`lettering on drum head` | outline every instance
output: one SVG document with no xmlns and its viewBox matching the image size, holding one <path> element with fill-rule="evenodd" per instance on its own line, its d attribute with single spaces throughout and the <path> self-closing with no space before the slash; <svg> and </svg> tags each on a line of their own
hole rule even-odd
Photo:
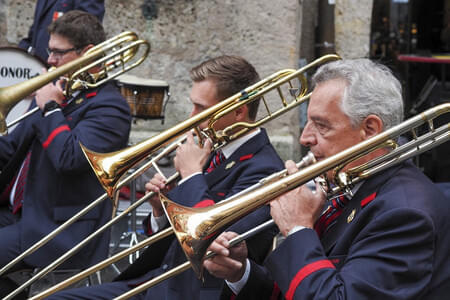
<svg viewBox="0 0 450 300">
<path fill-rule="evenodd" d="M 0 77 L 7 78 L 25 79 L 26 80 L 38 75 L 40 74 L 38 73 L 34 73 L 36 74 L 31 75 L 31 68 L 14 67 L 0 66 Z"/>
<path fill-rule="evenodd" d="M 43 62 L 19 48 L 7 47 L 0 47 L 0 88 L 3 88 L 26 81 L 40 74 L 45 66 Z M 26 97 L 16 104 L 9 112 L 6 118 L 6 122 L 7 124 L 15 120 L 24 114 L 29 108 L 32 97 Z M 13 131 L 16 124 L 8 129 L 9 132 Z"/>
<path fill-rule="evenodd" d="M 28 80 L 40 74 L 45 66 L 40 60 L 21 49 L 11 48 L 10 47 L 2 48 L 0 46 L 0 87 L 5 87 Z"/>
</svg>

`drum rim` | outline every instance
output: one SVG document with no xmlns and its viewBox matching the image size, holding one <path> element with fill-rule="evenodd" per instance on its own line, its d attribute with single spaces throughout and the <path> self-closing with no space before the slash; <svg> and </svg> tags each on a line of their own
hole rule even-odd
<svg viewBox="0 0 450 300">
<path fill-rule="evenodd" d="M 28 52 L 24 49 L 16 46 L 12 46 L 10 45 L 8 46 L 2 46 L 0 47 L 0 51 L 3 49 L 15 50 L 16 51 L 21 52 L 26 55 L 37 60 L 37 61 L 43 65 L 43 67 L 48 67 L 47 62 L 46 62 L 41 58 Z"/>
<path fill-rule="evenodd" d="M 138 77 L 134 75 L 123 74 L 123 75 L 117 77 L 116 80 L 120 83 L 124 85 L 133 86 L 153 87 L 157 87 L 168 88 L 169 84 L 165 81 L 164 80 L 145 78 L 145 79 Z M 133 79 L 142 80 L 148 81 L 149 83 L 153 80 L 153 84 L 147 84 L 140 82 L 132 82 Z"/>
</svg>

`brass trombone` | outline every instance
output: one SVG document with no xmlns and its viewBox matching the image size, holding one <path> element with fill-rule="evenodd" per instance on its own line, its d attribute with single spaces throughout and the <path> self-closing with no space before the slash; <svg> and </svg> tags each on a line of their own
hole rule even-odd
<svg viewBox="0 0 450 300">
<path fill-rule="evenodd" d="M 32 299 L 42 299 L 73 284 L 90 275 L 118 261 L 123 258 L 168 236 L 170 236 L 173 232 L 171 228 L 166 229 L 158 232 L 135 245 L 116 254 L 102 261 L 55 285 L 51 288 L 36 295 Z M 274 182 L 286 175 L 286 171 L 283 170 L 262 179 L 256 184 L 247 188 L 236 194 L 226 199 L 226 201 L 231 201 L 238 198 L 243 195 L 260 187 L 266 185 L 270 182 Z M 315 158 L 310 151 L 297 165 L 298 168 L 303 168 L 315 162 Z M 265 229 L 271 225 L 266 223 L 264 226 L 260 225 L 258 229 L 252 230 L 251 233 L 253 235 Z M 186 266 L 184 263 L 181 271 L 183 271 L 190 267 L 190 263 L 188 262 Z M 151 194 L 154 195 L 154 193 L 150 193 L 143 197 L 147 199 L 147 195 Z"/>
<path fill-rule="evenodd" d="M 377 173 L 431 149 L 449 140 L 450 136 L 450 122 L 435 129 L 433 123 L 433 119 L 443 114 L 450 112 L 450 103 L 445 103 L 430 109 L 397 125 L 373 137 L 319 162 L 311 164 L 311 158 L 302 161 L 296 165 L 302 169 L 298 172 L 287 176 L 286 170 L 274 174 L 262 180 L 257 184 L 213 206 L 202 208 L 185 207 L 175 203 L 164 197 L 160 197 L 167 216 L 187 257 L 188 261 L 154 278 L 115 299 L 126 299 L 147 289 L 192 267 L 200 278 L 202 273 L 202 262 L 207 257 L 211 257 L 211 253 L 205 254 L 207 248 L 217 235 L 230 225 L 252 211 L 268 203 L 277 197 L 336 167 L 334 179 L 337 186 L 330 190 L 329 195 L 333 195 Z M 78 274 L 35 296 L 30 299 L 42 299 L 64 288 L 151 243 L 152 236 L 138 244 Z M 345 165 L 359 157 L 390 144 L 394 144 L 393 150 L 384 155 L 374 159 L 363 165 L 349 170 L 345 173 L 336 173 Z M 396 145 L 395 141 L 398 137 L 407 132 L 412 132 L 413 139 L 407 143 L 400 146 Z M 418 136 L 417 129 L 424 124 L 428 124 L 428 132 Z M 259 232 L 274 224 L 271 220 L 259 226 L 255 233 Z M 157 233 L 159 239 L 167 236 L 171 232 L 167 229 Z M 244 233 L 246 237 L 253 235 L 253 229 L 251 233 Z M 243 239 L 238 237 L 238 241 Z"/>
<path fill-rule="evenodd" d="M 337 182 L 337 186 L 331 193 L 335 193 L 383 170 L 446 142 L 450 139 L 450 123 L 445 124 L 435 130 L 432 120 L 442 114 L 450 112 L 450 103 L 446 103 L 437 106 L 409 119 L 390 129 L 330 157 L 306 167 L 294 174 L 287 175 L 280 179 L 262 186 L 231 201 L 226 200 L 210 207 L 198 208 L 185 207 L 169 200 L 165 197 L 160 197 L 166 214 L 187 257 L 188 261 L 118 297 L 114 300 L 127 299 L 191 267 L 201 279 L 206 250 L 215 237 L 230 225 L 252 211 L 268 203 L 277 197 L 297 187 L 338 166 L 338 170 L 352 161 L 390 143 L 406 132 L 411 131 L 414 139 L 410 142 L 402 146 L 398 146 L 388 154 L 374 159 L 366 164 L 348 171 L 345 176 L 335 175 L 334 179 L 345 178 L 345 182 Z M 428 123 L 428 133 L 418 137 L 416 129 L 424 123 Z M 270 222 L 266 222 L 267 226 L 271 226 Z"/>
<path fill-rule="evenodd" d="M 135 33 L 127 31 L 120 34 L 95 46 L 90 49 L 81 57 L 55 69 L 50 69 L 48 73 L 40 75 L 29 80 L 8 87 L 0 88 L 0 134 L 3 135 L 7 134 L 7 129 L 40 109 L 37 107 L 6 125 L 5 119 L 9 111 L 19 102 L 25 97 L 46 84 L 68 73 L 75 72 L 68 78 L 64 94 L 69 98 L 73 91 L 96 87 L 126 72 L 142 63 L 148 55 L 150 49 L 150 45 L 147 41 L 139 40 Z M 101 70 L 98 73 L 92 74 L 87 71 L 96 66 L 101 66 Z M 137 54 L 141 45 L 145 47 L 145 52 L 136 60 L 136 54 Z M 120 69 L 116 72 L 111 74 L 108 73 L 115 69 Z M 128 62 L 135 59 L 132 63 Z"/>
<path fill-rule="evenodd" d="M 161 201 L 166 213 L 187 257 L 188 261 L 124 294 L 117 299 L 126 299 L 192 267 L 201 277 L 202 263 L 206 249 L 215 237 L 232 223 L 253 210 L 269 202 L 280 195 L 336 167 L 335 181 L 338 185 L 328 193 L 333 195 L 383 170 L 446 142 L 450 139 L 450 122 L 435 130 L 432 119 L 450 111 L 450 102 L 430 109 L 374 137 L 324 160 L 306 167 L 311 164 L 311 157 L 301 161 L 297 166 L 304 169 L 289 176 L 285 170 L 261 180 L 258 184 L 247 189 L 213 206 L 204 208 L 192 208 L 179 205 L 163 197 Z M 74 283 L 81 279 L 150 244 L 153 236 L 136 245 L 101 262 L 41 293 L 31 299 L 41 299 Z M 409 130 L 412 134 L 414 139 L 403 145 L 396 147 L 386 155 L 376 158 L 361 166 L 347 171 L 346 176 L 338 176 L 337 171 L 356 158 L 371 152 L 390 143 Z M 416 129 L 424 123 L 428 123 L 428 133 L 418 136 Z M 165 237 L 170 233 L 168 229 L 157 233 L 158 238 Z M 264 229 L 273 225 L 273 221 L 268 221 L 259 229 Z"/>
<path fill-rule="evenodd" d="M 66 74 L 71 73 L 67 81 L 64 93 L 69 98 L 74 91 L 97 87 L 106 82 L 140 65 L 146 58 L 150 50 L 150 44 L 144 40 L 139 40 L 135 33 L 127 31 L 120 34 L 97 45 L 88 50 L 83 56 L 60 67 L 48 71 L 48 73 L 40 75 L 24 82 L 0 89 L 0 134 L 7 134 L 7 128 L 13 125 L 39 110 L 38 106 L 21 117 L 8 124 L 5 123 L 5 118 L 7 114 L 21 99 L 48 83 Z M 3 267 L 0 271 L 1 276 L 14 265 L 25 257 L 32 253 L 52 239 L 58 232 L 58 228 L 32 246 L 19 256 Z M 70 218 L 65 224 L 65 228 L 76 221 L 81 215 L 77 218 Z M 100 71 L 92 74 L 88 71 L 94 67 L 100 67 Z M 98 202 L 94 205 L 90 204 L 84 214 L 94 207 Z M 144 50 L 140 51 L 142 45 Z"/>
<path fill-rule="evenodd" d="M 160 159 L 175 149 L 184 139 L 183 134 L 189 130 L 195 129 L 199 138 L 210 138 L 214 141 L 214 150 L 241 136 L 250 130 L 267 122 L 290 110 L 300 104 L 309 99 L 307 84 L 304 73 L 310 69 L 330 61 L 340 59 L 338 55 L 326 55 L 298 70 L 287 69 L 279 71 L 238 93 L 226 99 L 197 115 L 155 136 L 136 145 L 120 151 L 104 154 L 91 152 L 83 147 L 87 157 L 107 192 L 95 200 L 88 206 L 56 229 L 43 239 L 30 247 L 27 251 L 10 263 L 14 264 L 39 248 L 86 213 L 96 205 L 110 196 L 116 204 L 118 197 L 119 188 L 125 185 L 152 166 L 165 177 L 159 170 L 157 163 Z M 219 132 L 214 131 L 213 126 L 215 122 L 228 112 L 259 98 L 264 102 L 267 115 L 254 123 L 243 123 L 235 124 Z M 148 193 L 125 210 L 82 241 L 76 246 L 41 271 L 14 292 L 16 294 L 20 291 L 51 271 L 78 251 L 92 239 L 134 209 L 149 199 L 154 193 Z M 151 155 L 163 146 L 175 139 L 179 139 L 172 143 L 161 153 L 142 166 L 132 174 L 121 180 L 122 176 L 135 165 Z M 273 90 L 276 91 L 281 100 L 281 108 L 272 112 L 263 96 Z M 170 228 L 149 238 L 148 245 L 172 233 Z M 286 99 L 282 87 L 285 83 L 289 86 L 289 93 L 293 100 Z M 209 120 L 207 128 L 202 131 L 196 127 L 205 120 Z M 168 177 L 168 182 L 173 182 L 178 176 L 178 172 Z M 300 82 L 299 88 L 291 82 L 296 79 Z M 4 272 L 2 268 L 0 275 Z"/>
<path fill-rule="evenodd" d="M 213 142 L 217 146 L 230 141 L 269 120 L 283 113 L 292 107 L 298 105 L 298 99 L 306 95 L 307 91 L 307 83 L 304 74 L 307 70 L 332 60 L 341 59 L 336 55 L 325 55 L 297 71 L 293 70 L 284 70 L 277 72 L 240 92 L 228 98 L 198 114 L 151 138 L 126 149 L 110 153 L 97 153 L 89 150 L 82 145 L 82 149 L 91 165 L 97 177 L 107 193 L 111 198 L 120 179 L 128 170 L 164 145 L 190 130 L 195 128 L 204 121 L 209 120 L 208 125 L 204 132 Z M 224 115 L 243 105 L 250 103 L 273 89 L 277 89 L 280 95 L 283 104 L 285 108 L 274 113 L 270 113 L 267 103 L 264 101 L 268 114 L 266 117 L 254 123 L 241 123 L 232 125 L 222 131 L 215 131 L 213 128 L 214 123 Z M 301 84 L 300 89 L 295 91 L 295 101 L 289 105 L 286 101 L 279 86 L 296 78 L 300 79 Z M 201 133 L 197 136 L 202 137 Z"/>
</svg>

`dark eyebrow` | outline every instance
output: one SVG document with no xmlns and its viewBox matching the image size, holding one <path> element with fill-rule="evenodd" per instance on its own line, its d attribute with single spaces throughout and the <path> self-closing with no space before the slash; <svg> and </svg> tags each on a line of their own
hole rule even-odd
<svg viewBox="0 0 450 300">
<path fill-rule="evenodd" d="M 325 124 L 325 125 L 329 125 L 330 124 L 329 120 L 321 117 L 316 116 L 312 116 L 314 117 L 311 117 L 311 119 L 313 122 L 317 122 Z"/>
<path fill-rule="evenodd" d="M 203 109 L 207 106 L 204 105 L 196 102 L 191 98 L 189 96 L 189 98 L 192 103 L 192 105 L 196 106 Z"/>
</svg>

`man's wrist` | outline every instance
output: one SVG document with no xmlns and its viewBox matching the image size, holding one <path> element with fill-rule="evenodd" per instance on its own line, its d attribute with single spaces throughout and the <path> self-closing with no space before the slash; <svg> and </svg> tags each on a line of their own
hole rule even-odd
<svg viewBox="0 0 450 300">
<path fill-rule="evenodd" d="M 191 175 L 181 179 L 178 183 L 178 187 L 180 185 L 189 179 L 197 175 L 201 175 L 203 173 L 201 172 L 197 172 L 192 174 Z"/>
<path fill-rule="evenodd" d="M 46 114 L 55 110 L 61 109 L 61 106 L 54 100 L 49 100 L 44 106 L 42 110 L 42 115 L 45 116 L 46 116 Z"/>
<path fill-rule="evenodd" d="M 158 209 L 152 208 L 153 215 L 156 217 L 160 217 L 164 215 L 165 215 L 164 210 L 162 209 Z"/>
<path fill-rule="evenodd" d="M 242 276 L 239 280 L 235 282 L 231 282 L 227 280 L 226 281 L 227 284 L 234 294 L 236 295 L 240 292 L 247 282 L 249 278 L 251 269 L 250 263 L 247 257 L 246 262 L 245 270 Z"/>
<path fill-rule="evenodd" d="M 180 169 L 179 172 L 181 176 L 181 178 L 188 178 L 195 174 L 202 173 L 202 168 L 200 167 L 196 168 L 182 169 Z"/>
<path fill-rule="evenodd" d="M 309 227 L 298 225 L 296 227 L 295 225 L 292 229 L 291 228 L 287 234 L 287 236 L 288 236 L 296 232 L 304 229 L 309 228 Z"/>
<path fill-rule="evenodd" d="M 161 229 L 166 225 L 168 221 L 164 214 L 164 216 L 162 216 L 156 217 L 153 212 L 150 215 L 150 224 L 152 231 L 153 232 L 157 232 Z"/>
</svg>

